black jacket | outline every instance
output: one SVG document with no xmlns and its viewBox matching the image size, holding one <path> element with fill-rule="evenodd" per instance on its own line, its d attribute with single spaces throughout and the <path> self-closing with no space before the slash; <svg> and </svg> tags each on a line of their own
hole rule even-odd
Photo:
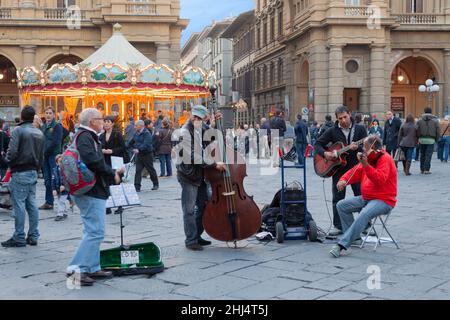
<svg viewBox="0 0 450 320">
<path fill-rule="evenodd" d="M 284 120 L 280 117 L 275 116 L 272 120 L 270 124 L 270 129 L 273 130 L 279 130 L 279 135 L 280 137 L 284 137 L 284 134 L 286 130 L 286 125 L 285 120 Z"/>
<path fill-rule="evenodd" d="M 81 159 L 91 171 L 95 173 L 96 177 L 96 182 L 93 188 L 84 195 L 105 200 L 110 196 L 109 187 L 109 182 L 114 180 L 115 172 L 111 167 L 106 164 L 102 151 L 102 147 L 97 134 L 84 128 L 80 127 L 78 132 L 79 136 L 77 139 L 77 148 Z"/>
<path fill-rule="evenodd" d="M 117 130 L 113 129 L 111 133 L 110 139 L 106 142 L 106 132 L 102 133 L 99 138 L 101 143 L 102 149 L 110 149 L 114 152 L 110 155 L 104 154 L 105 161 L 107 165 L 111 166 L 111 156 L 120 157 L 124 158 L 124 163 L 128 163 L 129 161 L 128 153 L 126 152 L 125 143 L 122 134 Z"/>
<path fill-rule="evenodd" d="M 400 119 L 396 117 L 394 117 L 391 125 L 388 120 L 385 123 L 384 131 L 383 144 L 386 145 L 386 149 L 388 150 L 392 150 L 397 149 L 398 145 L 398 136 L 402 123 Z"/>
<path fill-rule="evenodd" d="M 38 170 L 42 167 L 44 152 L 44 136 L 41 130 L 34 127 L 32 122 L 22 122 L 12 132 L 8 152 L 7 150 L 6 160 L 9 164 L 12 173 L 34 170 Z"/>
<path fill-rule="evenodd" d="M 308 137 L 308 129 L 307 125 L 304 120 L 298 120 L 295 125 L 295 129 L 294 127 L 296 138 L 296 143 L 304 144 L 308 144 L 307 135 Z"/>
<path fill-rule="evenodd" d="M 341 142 L 345 145 L 351 144 L 346 139 L 345 135 L 339 127 L 337 121 L 333 128 L 326 131 L 318 138 L 314 146 L 316 152 L 322 156 L 324 156 L 325 148 L 337 142 Z M 357 157 L 357 153 L 362 151 L 362 145 L 360 145 L 359 149 L 356 151 L 349 150 L 347 158 L 348 164 L 344 167 L 340 168 L 337 174 L 341 174 L 341 175 L 353 167 L 358 163 Z M 363 126 L 359 125 L 353 124 L 354 128 L 353 138 L 351 142 L 355 142 L 364 139 L 367 135 L 367 131 Z"/>
<path fill-rule="evenodd" d="M 183 156 L 183 151 L 190 148 L 191 152 L 190 157 L 190 163 L 185 163 L 182 161 L 176 164 L 178 179 L 182 181 L 196 186 L 200 186 L 204 179 L 204 168 L 213 168 L 216 166 L 216 162 L 206 163 L 204 156 L 204 152 L 202 149 L 202 154 L 195 154 L 194 149 L 194 127 L 190 119 L 182 128 L 181 132 L 177 132 L 182 136 L 174 137 L 174 141 L 178 139 L 179 143 L 177 145 L 177 155 Z M 209 127 L 205 125 L 203 126 L 202 135 Z M 208 143 L 202 141 L 202 146 L 204 150 Z"/>
</svg>

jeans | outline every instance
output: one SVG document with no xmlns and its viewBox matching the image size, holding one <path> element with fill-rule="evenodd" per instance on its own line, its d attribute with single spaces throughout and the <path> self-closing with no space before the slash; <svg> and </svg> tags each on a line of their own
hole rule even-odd
<svg viewBox="0 0 450 320">
<path fill-rule="evenodd" d="M 449 158 L 450 148 L 450 136 L 444 136 L 443 139 L 445 144 L 444 145 L 443 156 L 442 160 L 445 162 L 447 162 Z"/>
<path fill-rule="evenodd" d="M 54 203 L 53 191 L 52 186 L 52 175 L 56 168 L 55 156 L 52 155 L 44 158 L 43 167 L 43 171 L 45 183 L 46 190 L 45 197 L 45 202 L 50 205 L 53 205 Z"/>
<path fill-rule="evenodd" d="M 298 163 L 299 165 L 303 165 L 305 162 L 305 154 L 307 146 L 307 144 L 301 143 L 295 143 L 295 146 L 298 158 Z"/>
<path fill-rule="evenodd" d="M 68 268 L 68 272 L 76 271 L 78 267 L 80 273 L 93 273 L 100 270 L 100 246 L 104 238 L 105 230 L 105 222 L 106 200 L 94 198 L 88 196 L 83 195 L 79 196 L 73 196 L 76 204 L 79 208 L 84 227 L 82 240 Z"/>
<path fill-rule="evenodd" d="M 139 153 L 136 156 L 136 170 L 134 183 L 136 190 L 140 191 L 141 187 L 142 176 L 142 172 L 144 168 L 145 167 L 150 175 L 150 177 L 152 181 L 154 186 L 159 186 L 159 184 L 157 174 L 155 169 L 153 165 L 153 157 L 152 153 L 143 154 Z"/>
<path fill-rule="evenodd" d="M 10 183 L 9 185 L 15 218 L 15 232 L 12 238 L 17 242 L 22 243 L 26 241 L 24 229 L 25 221 L 25 212 L 27 212 L 29 217 L 29 226 L 28 237 L 33 240 L 37 241 L 40 235 L 39 234 L 38 226 L 39 222 L 39 211 L 36 202 L 37 171 L 31 170 L 32 171 L 16 172 L 12 174 Z"/>
<path fill-rule="evenodd" d="M 167 169 L 167 176 L 171 176 L 172 174 L 172 169 L 171 154 L 160 154 L 159 156 L 160 164 L 160 168 L 161 176 L 164 176 L 166 172 L 166 167 Z"/>
<path fill-rule="evenodd" d="M 335 174 L 332 179 L 332 193 L 333 197 L 332 201 L 333 207 L 333 223 L 334 227 L 340 230 L 342 230 L 342 226 L 341 219 L 338 212 L 337 207 L 337 203 L 342 200 L 345 199 L 346 195 L 346 189 L 343 189 L 345 190 L 339 192 L 336 187 L 338 182 L 342 176 L 344 174 Z M 359 183 L 357 184 L 352 184 L 351 187 L 353 191 L 354 197 L 362 195 L 361 194 L 360 185 Z"/>
<path fill-rule="evenodd" d="M 415 150 L 415 147 L 401 147 L 402 150 L 405 155 L 405 161 L 412 162 L 414 150 Z"/>
<path fill-rule="evenodd" d="M 361 232 L 365 230 L 369 222 L 376 217 L 387 214 L 394 208 L 379 200 L 372 200 L 368 201 L 359 196 L 343 200 L 338 203 L 337 207 L 342 223 L 344 233 L 339 242 L 340 245 L 347 249 L 351 246 L 352 242 L 360 238 Z M 356 212 L 360 212 L 355 222 L 353 215 Z"/>
<path fill-rule="evenodd" d="M 421 172 L 428 171 L 430 171 L 431 165 L 431 161 L 434 150 L 434 144 L 421 144 L 420 147 L 420 168 Z"/>
<path fill-rule="evenodd" d="M 204 230 L 202 221 L 204 208 L 207 200 L 207 187 L 204 182 L 199 186 L 192 185 L 180 179 L 178 180 L 182 188 L 182 193 L 181 198 L 183 215 L 184 229 L 186 238 L 185 243 L 187 245 L 197 244 L 200 237 Z"/>
</svg>

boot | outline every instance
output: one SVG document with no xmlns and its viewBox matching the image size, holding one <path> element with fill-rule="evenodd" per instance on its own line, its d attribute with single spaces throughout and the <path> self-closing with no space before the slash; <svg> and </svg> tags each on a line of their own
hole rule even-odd
<svg viewBox="0 0 450 320">
<path fill-rule="evenodd" d="M 407 176 L 411 176 L 410 170 L 411 166 L 411 162 L 409 161 L 407 161 L 406 164 L 405 173 Z"/>
</svg>

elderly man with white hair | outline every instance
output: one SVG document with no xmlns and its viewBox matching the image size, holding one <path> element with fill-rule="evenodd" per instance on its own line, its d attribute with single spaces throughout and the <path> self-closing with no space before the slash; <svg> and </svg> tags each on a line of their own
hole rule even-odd
<svg viewBox="0 0 450 320">
<path fill-rule="evenodd" d="M 102 130 L 104 120 L 102 114 L 97 109 L 91 108 L 87 108 L 79 115 L 80 126 L 78 131 L 75 136 L 77 149 L 81 159 L 88 169 L 95 173 L 96 179 L 95 185 L 86 194 L 74 196 L 74 201 L 79 208 L 84 227 L 82 240 L 76 253 L 67 269 L 68 276 L 72 275 L 76 272 L 80 282 L 81 286 L 92 286 L 96 278 L 107 278 L 112 276 L 111 272 L 101 270 L 100 263 L 100 245 L 104 238 L 105 230 L 105 223 L 106 201 L 110 195 L 108 181 L 114 180 L 117 185 L 121 182 L 120 174 L 124 172 L 123 168 L 117 171 L 115 171 L 105 163 L 101 145 L 98 135 Z"/>
<path fill-rule="evenodd" d="M 136 170 L 134 184 L 137 192 L 141 191 L 142 172 L 145 167 L 149 173 L 153 184 L 152 190 L 158 190 L 159 184 L 157 174 L 155 169 L 153 165 L 153 137 L 149 130 L 145 126 L 145 122 L 142 120 L 138 120 L 135 125 L 135 134 L 133 138 L 130 142 L 130 146 L 132 146 L 134 154 L 136 154 Z"/>
</svg>

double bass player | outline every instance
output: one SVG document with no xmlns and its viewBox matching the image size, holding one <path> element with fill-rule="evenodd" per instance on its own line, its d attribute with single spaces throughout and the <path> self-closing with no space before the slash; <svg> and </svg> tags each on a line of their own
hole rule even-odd
<svg viewBox="0 0 450 320">
<path fill-rule="evenodd" d="M 205 159 L 207 143 L 203 139 L 204 132 L 209 129 L 208 125 L 205 123 L 208 115 L 208 111 L 203 105 L 197 105 L 192 108 L 191 117 L 182 128 L 180 140 L 178 147 L 180 159 L 177 163 L 177 178 L 182 188 L 181 198 L 182 206 L 186 248 L 191 250 L 198 251 L 203 250 L 203 246 L 209 245 L 212 243 L 204 239 L 201 236 L 204 230 L 203 225 L 203 213 L 207 200 L 207 186 L 204 180 L 204 170 L 207 168 L 214 168 L 219 171 L 223 171 L 227 168 L 223 162 L 212 162 L 208 163 Z M 190 151 L 190 156 L 182 153 L 186 151 Z"/>
</svg>

